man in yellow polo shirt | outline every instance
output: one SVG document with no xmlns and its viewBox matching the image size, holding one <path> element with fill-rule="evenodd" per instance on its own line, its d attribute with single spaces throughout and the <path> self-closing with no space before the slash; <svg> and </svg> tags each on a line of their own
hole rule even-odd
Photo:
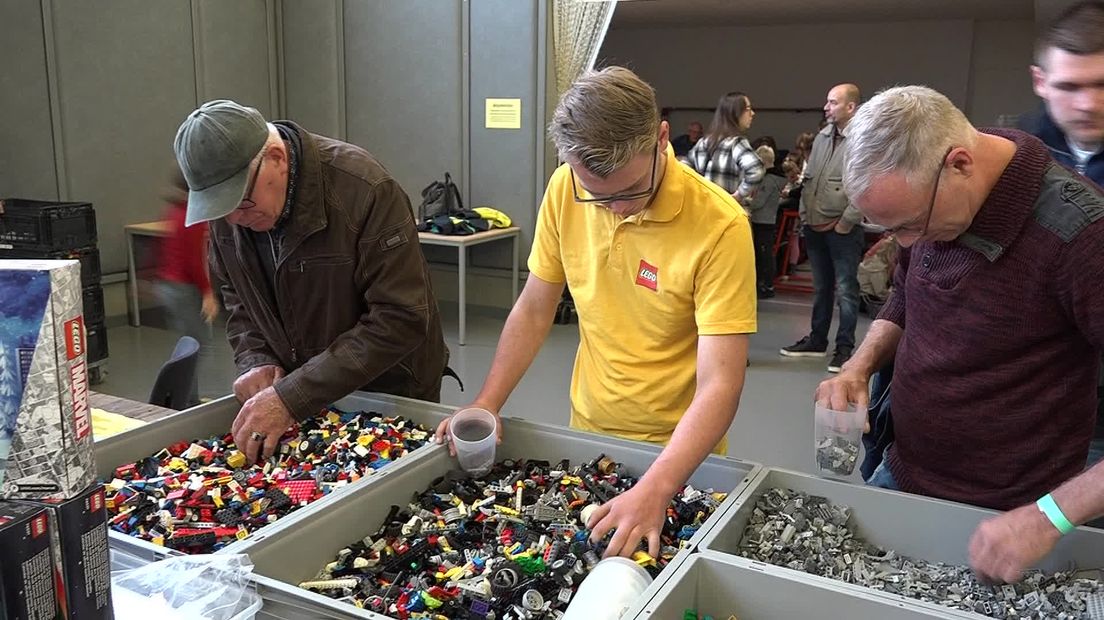
<svg viewBox="0 0 1104 620">
<path fill-rule="evenodd" d="M 667 445 L 634 488 L 599 508 L 588 524 L 596 541 L 616 527 L 606 554 L 629 555 L 646 539 L 649 553 L 656 557 L 667 503 L 711 451 L 725 452 L 725 436 L 738 407 L 745 374 L 749 335 L 756 330 L 756 295 L 753 251 L 748 217 L 731 196 L 677 161 L 669 144 L 669 124 L 659 121 L 654 90 L 628 69 L 612 67 L 583 75 L 562 97 L 548 130 L 565 164 L 555 171 L 546 189 L 529 263 L 530 276 L 504 327 L 488 378 L 473 405 L 498 413 L 537 354 L 550 329 L 565 283 L 571 290 L 579 317 L 580 339 L 571 386 L 571 427 Z M 437 441 L 444 441 L 448 420 L 438 427 Z"/>
</svg>

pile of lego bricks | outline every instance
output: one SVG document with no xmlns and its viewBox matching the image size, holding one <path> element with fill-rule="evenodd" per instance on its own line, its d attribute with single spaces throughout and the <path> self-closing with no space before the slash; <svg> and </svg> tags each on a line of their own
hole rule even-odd
<svg viewBox="0 0 1104 620">
<path fill-rule="evenodd" d="M 831 503 L 826 498 L 786 489 L 773 488 L 759 496 L 737 551 L 744 557 L 920 600 L 1001 619 L 1104 620 L 1104 615 L 1097 609 L 1104 609 L 1104 585 L 1098 579 L 1080 578 L 1069 571 L 1046 575 L 1039 571 L 1031 571 L 1017 584 L 989 585 L 978 582 L 970 567 L 928 562 L 903 556 L 865 541 L 850 523 L 850 507 Z"/>
<path fill-rule="evenodd" d="M 426 444 L 431 431 L 401 418 L 385 418 L 373 413 L 332 410 L 289 429 L 282 439 L 278 453 L 267 461 L 246 467 L 246 456 L 236 448 L 230 435 L 175 444 L 135 463 L 122 465 L 115 470 L 113 480 L 105 482 L 110 529 L 188 553 L 210 553 L 238 540 L 293 511 L 363 477 Z"/>
<path fill-rule="evenodd" d="M 424 492 L 416 493 L 407 508 L 394 506 L 377 532 L 341 550 L 336 560 L 323 568 L 314 581 L 300 583 L 301 587 L 396 618 L 534 620 L 557 617 L 566 608 L 579 584 L 599 561 L 604 545 L 592 545 L 585 524 L 596 507 L 633 487 L 637 480 L 623 473 L 621 465 L 602 455 L 590 462 L 572 468 L 566 460 L 552 466 L 548 461 L 499 461 L 487 475 L 474 480 L 458 469 L 435 481 Z M 663 527 L 660 557 L 654 558 L 639 550 L 632 558 L 653 575 L 659 573 L 725 498 L 725 494 L 686 487 L 671 500 Z"/>
</svg>

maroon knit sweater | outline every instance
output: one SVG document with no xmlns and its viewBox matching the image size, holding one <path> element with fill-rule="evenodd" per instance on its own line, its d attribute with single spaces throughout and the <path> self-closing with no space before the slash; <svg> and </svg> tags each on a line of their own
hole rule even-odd
<svg viewBox="0 0 1104 620">
<path fill-rule="evenodd" d="M 986 130 L 1014 141 L 1018 149 L 967 232 L 1003 246 L 1003 251 L 994 261 L 958 242 L 921 242 L 901 253 L 895 276 L 895 290 L 879 316 L 905 328 L 896 356 L 892 395 L 895 441 L 888 454 L 888 465 L 901 490 L 999 509 L 1009 509 L 1035 500 L 1083 470 L 1095 420 L 1097 371 L 1104 340 L 1104 218 L 1091 223 L 1068 243 L 1036 221 L 1032 211 L 1051 157 L 1042 142 L 1020 131 Z"/>
</svg>

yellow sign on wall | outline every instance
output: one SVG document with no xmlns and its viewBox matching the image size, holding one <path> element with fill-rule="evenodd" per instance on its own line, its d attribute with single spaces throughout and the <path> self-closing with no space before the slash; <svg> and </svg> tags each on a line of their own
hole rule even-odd
<svg viewBox="0 0 1104 620">
<path fill-rule="evenodd" d="M 485 128 L 502 129 L 521 129 L 521 98 L 486 98 Z"/>
</svg>

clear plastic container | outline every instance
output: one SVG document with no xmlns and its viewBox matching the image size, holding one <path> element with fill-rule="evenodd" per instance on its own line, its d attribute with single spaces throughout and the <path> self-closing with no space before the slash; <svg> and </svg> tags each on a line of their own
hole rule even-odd
<svg viewBox="0 0 1104 620">
<path fill-rule="evenodd" d="M 867 419 L 867 409 L 850 405 L 847 411 L 839 411 L 817 404 L 815 408 L 814 457 L 820 474 L 836 477 L 846 477 L 851 475 L 858 463 L 862 448 L 862 436 Z"/>
<path fill-rule="evenodd" d="M 458 412 L 451 420 L 449 430 L 459 463 L 463 470 L 476 477 L 486 474 L 492 467 L 495 461 L 497 434 L 497 418 L 489 411 L 479 408 L 469 408 Z"/>
</svg>

